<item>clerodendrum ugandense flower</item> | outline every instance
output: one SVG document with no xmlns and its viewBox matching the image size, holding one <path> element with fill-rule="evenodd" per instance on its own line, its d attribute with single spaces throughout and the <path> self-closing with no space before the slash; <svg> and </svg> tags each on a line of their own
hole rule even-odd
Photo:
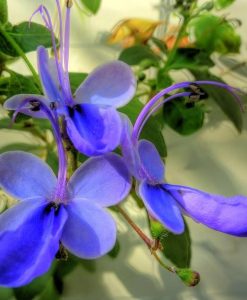
<svg viewBox="0 0 247 300">
<path fill-rule="evenodd" d="M 58 147 L 59 163 L 59 169 L 57 178 L 49 166 L 40 159 L 31 154 L 19 151 L 7 152 L 0 155 L 0 187 L 7 193 L 19 200 L 17 204 L 0 215 L 0 286 L 17 287 L 28 283 L 48 270 L 59 248 L 60 243 L 73 254 L 81 258 L 92 259 L 99 257 L 107 253 L 114 246 L 116 239 L 116 225 L 110 214 L 106 211 L 106 207 L 117 204 L 128 195 L 131 185 L 129 173 L 121 157 L 117 154 L 109 153 L 102 156 L 89 159 L 76 170 L 67 182 L 67 163 L 57 123 L 47 107 L 41 103 L 40 111 L 48 116 L 53 126 Z"/>
<path fill-rule="evenodd" d="M 247 197 L 239 195 L 230 197 L 210 194 L 196 189 L 184 186 L 169 184 L 164 180 L 165 167 L 156 148 L 150 141 L 144 140 L 139 140 L 139 136 L 142 129 L 149 116 L 159 108 L 164 102 L 168 102 L 177 97 L 185 96 L 189 96 L 189 92 L 180 93 L 170 96 L 166 99 L 159 102 L 160 98 L 172 89 L 171 87 L 162 91 L 151 100 L 144 108 L 138 117 L 133 128 L 129 120 L 125 117 L 125 129 L 122 142 L 122 150 L 129 169 L 138 182 L 137 191 L 148 211 L 151 216 L 161 222 L 167 229 L 176 234 L 181 234 L 184 230 L 184 223 L 182 213 L 203 224 L 215 230 L 240 237 L 247 237 Z M 186 83 L 175 85 L 176 88 L 185 87 Z M 211 82 L 197 82 L 197 84 L 216 84 Z M 232 92 L 231 87 L 220 85 Z"/>
<path fill-rule="evenodd" d="M 71 1 L 67 1 L 66 16 L 65 25 L 62 21 L 62 14 L 59 0 L 56 0 L 60 25 L 60 52 L 58 55 L 55 36 L 53 30 L 53 25 L 48 10 L 42 4 L 37 10 L 41 15 L 46 25 L 51 33 L 53 44 L 54 58 L 49 58 L 47 51 L 44 47 L 40 46 L 37 50 L 39 75 L 43 88 L 44 96 L 27 94 L 17 95 L 7 100 L 3 106 L 7 109 L 14 110 L 19 109 L 20 112 L 36 117 L 45 117 L 26 100 L 34 101 L 37 100 L 49 104 L 57 110 L 58 114 L 65 117 L 67 132 L 76 149 L 86 155 L 91 156 L 99 155 L 114 150 L 119 144 L 122 131 L 122 124 L 120 116 L 116 109 L 124 105 L 130 101 L 135 93 L 136 85 L 136 81 L 131 69 L 127 64 L 119 61 L 113 61 L 102 66 L 93 71 L 79 87 L 73 96 L 71 89 L 68 70 L 69 48 L 70 16 Z M 24 100 L 25 105 L 22 105 Z"/>
</svg>

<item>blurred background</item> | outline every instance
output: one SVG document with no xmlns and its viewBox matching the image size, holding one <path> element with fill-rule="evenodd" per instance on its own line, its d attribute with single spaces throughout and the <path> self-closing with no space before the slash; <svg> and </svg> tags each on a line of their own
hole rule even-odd
<svg viewBox="0 0 247 300">
<path fill-rule="evenodd" d="M 158 300 L 165 299 L 180 300 L 187 299 L 194 300 L 215 299 L 219 300 L 246 299 L 247 295 L 247 268 L 246 251 L 247 243 L 246 239 L 236 238 L 212 231 L 188 219 L 191 231 L 192 243 L 192 262 L 191 267 L 201 273 L 201 283 L 194 288 L 185 287 L 180 280 L 160 267 L 142 242 L 123 220 L 117 219 L 121 249 L 117 260 L 106 257 L 89 264 L 87 269 L 79 267 L 66 277 L 65 286 L 64 300 L 127 299 Z M 169 153 L 166 163 L 166 177 L 168 182 L 191 186 L 212 193 L 217 193 L 225 195 L 242 194 L 247 195 L 247 116 L 244 114 L 245 122 L 243 131 L 240 135 L 232 124 L 215 104 L 211 103 L 211 112 L 202 129 L 192 135 L 185 137 L 166 127 L 164 134 Z M 90 72 L 97 66 L 110 60 L 118 58 L 119 50 L 106 44 L 105 36 L 120 19 L 135 17 L 146 18 L 157 20 L 159 16 L 159 0 L 117 0 L 103 0 L 98 13 L 94 16 L 86 16 L 73 9 L 72 16 L 70 64 L 70 70 L 78 72 Z M 242 25 L 238 30 L 242 37 L 241 60 L 247 62 L 247 20 L 246 16 L 247 8 L 247 0 L 238 0 L 229 8 L 225 9 L 223 13 L 228 16 L 236 17 L 242 21 Z M 16 23 L 27 19 L 42 1 L 36 0 L 9 0 L 9 8 L 10 20 Z M 225 67 L 219 62 L 214 70 L 215 74 L 224 75 L 224 79 L 230 84 L 246 90 L 247 86 L 246 78 L 224 71 Z M 130 200 L 126 205 L 126 209 L 130 212 L 137 223 L 148 233 L 145 213 L 136 208 L 134 201 Z M 13 138 L 21 141 L 25 139 L 30 142 L 30 137 L 26 134 L 12 137 L 7 130 L 1 130 L 0 137 L 0 146 L 6 145 Z M 13 65 L 13 69 L 20 73 L 29 74 L 25 66 L 20 60 Z M 54 0 L 43 1 L 51 12 L 55 12 Z M 35 65 L 36 63 L 35 53 L 31 53 L 27 55 Z M 186 80 L 186 74 L 177 74 L 179 80 Z M 35 21 L 42 21 L 36 17 Z"/>
</svg>

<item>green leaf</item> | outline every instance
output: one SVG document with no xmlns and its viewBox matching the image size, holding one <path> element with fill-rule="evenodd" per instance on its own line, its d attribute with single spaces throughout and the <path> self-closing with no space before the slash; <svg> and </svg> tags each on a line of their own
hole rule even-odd
<svg viewBox="0 0 247 300">
<path fill-rule="evenodd" d="M 115 244 L 113 248 L 108 254 L 112 259 L 113 257 L 113 259 L 117 257 L 120 251 L 120 244 L 118 240 L 119 239 L 117 239 Z"/>
<path fill-rule="evenodd" d="M 95 14 L 97 13 L 99 9 L 101 4 L 101 0 L 81 0 L 81 2 L 91 13 Z"/>
<path fill-rule="evenodd" d="M 55 286 L 53 278 L 50 278 L 46 283 L 45 289 L 44 289 L 42 293 L 38 298 L 37 300 L 59 300 L 60 296 Z M 25 298 L 25 300 L 26 300 L 29 298 Z"/>
<path fill-rule="evenodd" d="M 70 72 L 69 74 L 71 89 L 73 93 L 74 93 L 81 83 L 85 80 L 88 75 L 87 73 L 82 73 Z"/>
<path fill-rule="evenodd" d="M 164 41 L 161 40 L 155 37 L 151 37 L 152 43 L 153 41 L 155 45 L 164 53 L 168 52 L 167 51 L 167 48 L 164 42 Z"/>
<path fill-rule="evenodd" d="M 148 61 L 149 62 L 153 65 L 157 66 L 160 58 L 149 49 L 149 47 L 143 45 L 139 45 L 131 47 L 130 47 L 123 50 L 120 55 L 118 59 L 130 65 L 137 65 L 144 61 Z"/>
<path fill-rule="evenodd" d="M 189 267 L 191 259 L 191 241 L 190 237 L 189 228 L 185 222 L 185 230 L 183 234 L 177 235 L 174 234 L 165 229 L 158 221 L 150 220 L 150 229 L 152 236 L 156 239 L 158 239 L 163 247 L 162 254 L 168 259 L 179 268 L 185 268 Z"/>
<path fill-rule="evenodd" d="M 172 85 L 173 81 L 171 77 L 165 72 L 161 69 L 159 69 L 157 75 L 157 83 L 156 88 L 157 90 L 161 90 L 171 85 Z"/>
<path fill-rule="evenodd" d="M 215 0 L 215 6 L 217 9 L 221 9 L 225 8 L 229 6 L 235 2 L 235 0 Z"/>
<path fill-rule="evenodd" d="M 42 45 L 47 48 L 52 46 L 52 42 L 50 32 L 46 27 L 36 23 L 32 22 L 29 28 L 29 22 L 23 22 L 14 26 L 10 26 L 5 30 L 5 34 L 6 34 L 17 43 L 20 47 L 25 53 L 36 50 L 38 46 Z M 4 54 L 15 57 L 18 57 L 19 55 L 9 42 L 6 39 L 2 33 L 0 35 L 0 51 Z"/>
<path fill-rule="evenodd" d="M 0 154 L 5 152 L 12 151 L 22 151 L 29 152 L 38 156 L 41 156 L 44 150 L 40 145 L 36 145 L 24 143 L 13 143 L 0 148 Z"/>
<path fill-rule="evenodd" d="M 0 0 L 0 23 L 4 24 L 8 22 L 8 9 L 7 0 Z"/>
<path fill-rule="evenodd" d="M 172 63 L 167 66 L 166 67 L 167 70 L 185 69 L 194 70 L 203 69 L 201 70 L 207 69 L 214 66 L 214 63 L 210 57 L 210 56 L 206 51 L 194 48 L 178 48 L 176 52 Z"/>
<path fill-rule="evenodd" d="M 166 145 L 161 131 L 163 126 L 162 121 L 161 119 L 156 116 L 155 117 L 151 116 L 145 125 L 141 134 L 140 138 L 146 139 L 154 143 L 161 156 L 164 157 L 167 155 Z M 133 124 L 141 111 L 144 105 L 136 98 L 135 98 L 131 101 L 125 106 L 119 109 L 122 113 L 126 114 L 130 119 Z"/>
<path fill-rule="evenodd" d="M 80 265 L 87 271 L 91 273 L 94 273 L 96 270 L 96 260 L 88 260 L 80 259 Z"/>
<path fill-rule="evenodd" d="M 17 288 L 14 289 L 14 293 L 16 298 L 16 300 L 23 300 L 32 299 L 36 296 L 41 294 L 44 290 L 46 288 L 47 284 L 48 281 L 52 280 L 51 272 L 49 272 L 44 275 L 35 279 L 29 284 L 25 286 Z M 52 298 L 48 298 L 46 299 L 50 299 Z"/>
<path fill-rule="evenodd" d="M 189 135 L 195 132 L 200 129 L 203 125 L 204 119 L 204 111 L 201 106 L 195 104 L 194 106 L 187 108 L 184 98 L 180 98 L 169 102 L 164 104 L 163 109 L 163 114 L 165 123 L 169 125 L 173 129 L 182 135 Z"/>
<path fill-rule="evenodd" d="M 3 300 L 9 300 L 13 299 L 13 293 L 12 289 L 0 287 L 0 299 Z"/>
<path fill-rule="evenodd" d="M 6 79 L 2 85 L 0 81 L 0 90 L 1 88 L 7 91 L 0 92 L 1 94 L 7 96 L 5 97 L 9 98 L 17 94 L 40 94 L 39 90 L 36 86 L 32 76 L 24 76 L 20 74 L 13 71 L 12 70 L 10 77 L 6 78 Z"/>
<path fill-rule="evenodd" d="M 233 53 L 238 53 L 240 49 L 241 42 L 241 38 L 236 32 L 233 26 L 223 18 L 207 13 L 203 14 L 205 15 L 201 15 L 193 19 L 189 24 L 189 29 L 192 30 L 196 40 L 196 46 L 203 49 L 209 53 L 211 53 L 215 51 L 222 54 Z"/>
<path fill-rule="evenodd" d="M 243 128 L 243 118 L 240 106 L 239 104 L 233 96 L 226 90 L 225 89 L 214 86 L 208 85 L 206 85 L 202 87 L 210 97 L 211 98 L 215 101 L 222 110 L 225 113 L 235 126 L 238 131 L 241 132 Z M 193 74 L 197 80 L 209 80 L 221 82 L 225 83 L 220 78 L 207 72 L 193 71 Z"/>
<path fill-rule="evenodd" d="M 51 167 L 55 174 L 57 174 L 58 170 L 58 158 L 57 153 L 53 150 L 55 149 L 48 149 L 47 154 L 47 156 L 46 160 L 47 164 Z"/>
</svg>

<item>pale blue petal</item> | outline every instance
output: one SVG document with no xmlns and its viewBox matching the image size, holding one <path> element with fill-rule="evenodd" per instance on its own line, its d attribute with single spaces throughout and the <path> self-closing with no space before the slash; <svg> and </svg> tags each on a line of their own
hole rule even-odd
<svg viewBox="0 0 247 300">
<path fill-rule="evenodd" d="M 2 106 L 7 110 L 17 110 L 23 102 L 24 101 L 28 99 L 32 100 L 36 100 L 40 102 L 41 102 L 49 107 L 50 101 L 45 98 L 44 96 L 33 94 L 20 94 L 12 97 L 5 101 L 4 105 Z M 35 111 L 31 110 L 32 106 L 28 103 L 20 110 L 20 114 L 21 113 L 31 116 L 35 118 L 47 118 L 47 116 L 43 111 L 39 110 L 40 111 Z"/>
<path fill-rule="evenodd" d="M 184 230 L 184 222 L 179 208 L 172 196 L 160 185 L 153 186 L 145 182 L 142 182 L 139 187 L 139 193 L 148 211 L 152 216 L 163 224 L 167 229 L 176 234 L 181 234 Z"/>
<path fill-rule="evenodd" d="M 75 94 L 75 99 L 76 103 L 80 103 L 87 102 L 95 104 L 111 106 L 115 107 L 115 108 L 123 106 L 129 102 L 133 97 L 135 93 L 136 87 L 136 80 L 132 71 L 130 67 L 126 64 L 122 62 L 118 61 L 113 61 L 97 68 L 88 76 L 84 82 L 80 85 Z"/>
<path fill-rule="evenodd" d="M 71 178 L 68 184 L 71 197 L 78 200 L 81 199 L 85 199 L 102 206 L 109 206 L 118 204 L 121 201 L 128 195 L 131 187 L 131 178 L 122 158 L 116 154 L 110 153 L 103 156 L 89 159 L 81 166 L 76 171 Z"/>
<path fill-rule="evenodd" d="M 164 165 L 157 150 L 154 145 L 150 142 L 146 140 L 140 140 L 139 144 L 138 145 L 138 151 L 140 158 L 140 159 L 142 166 L 142 177 L 148 181 L 148 182 L 156 184 L 156 183 L 160 183 L 164 182 L 164 174 L 165 170 Z"/>
<path fill-rule="evenodd" d="M 67 127 L 67 131 L 70 138 L 73 144 L 78 151 L 86 155 L 91 156 L 101 155 L 107 152 L 114 150 L 120 143 L 121 136 L 122 130 L 122 124 L 121 119 L 117 111 L 113 108 L 105 108 L 97 106 L 98 105 L 84 103 L 73 108 L 69 110 L 69 116 L 66 117 Z"/>
<path fill-rule="evenodd" d="M 62 206 L 57 212 L 53 209 L 47 211 L 47 202 L 37 201 L 33 199 L 18 204 L 0 215 L 0 275 L 0 286 L 11 287 L 16 287 L 28 284 L 35 278 L 47 272 L 59 248 L 59 242 L 64 224 L 67 218 L 67 213 Z"/>
<path fill-rule="evenodd" d="M 92 202 L 86 201 L 76 201 L 71 203 L 66 207 L 68 214 L 68 220 L 65 225 L 61 241 L 68 250 L 75 255 L 87 259 L 94 259 L 104 255 L 112 249 L 116 240 L 116 225 L 113 219 L 109 213 Z"/>
<path fill-rule="evenodd" d="M 176 185 L 170 185 L 166 184 L 165 186 L 177 201 L 187 215 L 194 219 L 194 220 L 203 224 L 215 230 L 237 236 L 247 237 L 247 197 L 245 196 L 238 195 L 230 197 L 225 197 L 221 195 L 217 195 L 206 193 L 202 191 L 187 187 Z"/>
<path fill-rule="evenodd" d="M 50 61 L 47 50 L 43 46 L 39 46 L 37 50 L 38 60 L 38 68 L 40 77 L 44 92 L 46 96 L 50 101 L 59 102 L 63 101 L 62 96 L 61 98 L 60 88 L 58 84 L 58 80 L 56 76 L 55 77 L 56 72 L 54 62 Z"/>
<path fill-rule="evenodd" d="M 0 155 L 0 187 L 4 189 L 8 193 L 12 196 L 20 200 L 26 200 L 30 198 L 42 197 L 51 198 L 56 186 L 57 180 L 51 168 L 39 158 L 29 153 L 24 152 L 20 151 L 11 151 Z"/>
</svg>

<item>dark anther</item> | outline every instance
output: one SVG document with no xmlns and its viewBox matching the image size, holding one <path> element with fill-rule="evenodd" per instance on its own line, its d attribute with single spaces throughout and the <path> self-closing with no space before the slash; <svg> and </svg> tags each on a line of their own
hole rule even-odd
<svg viewBox="0 0 247 300">
<path fill-rule="evenodd" d="M 196 102 L 203 99 L 207 98 L 208 96 L 207 94 L 201 87 L 194 83 L 191 83 L 189 86 L 188 91 L 190 91 L 191 92 L 189 96 L 189 101 L 187 102 Z"/>
<path fill-rule="evenodd" d="M 55 257 L 55 258 L 59 260 L 66 261 L 68 260 L 68 253 L 67 251 L 61 242 L 59 242 L 59 249 L 56 254 Z"/>
<path fill-rule="evenodd" d="M 31 106 L 30 110 L 36 112 L 34 111 L 39 111 L 40 109 L 40 102 L 38 100 L 32 99 L 34 100 L 30 100 L 29 102 Z"/>
<path fill-rule="evenodd" d="M 45 212 L 48 213 L 50 213 L 52 209 L 53 210 L 55 211 L 55 214 L 57 214 L 59 210 L 60 206 L 60 205 L 54 202 L 50 202 L 45 208 Z"/>
<path fill-rule="evenodd" d="M 50 108 L 53 110 L 57 108 L 57 103 L 55 102 L 51 102 L 50 104 Z"/>
<path fill-rule="evenodd" d="M 67 8 L 71 8 L 73 4 L 73 1 L 71 0 L 67 0 L 66 2 L 66 6 Z"/>
</svg>

